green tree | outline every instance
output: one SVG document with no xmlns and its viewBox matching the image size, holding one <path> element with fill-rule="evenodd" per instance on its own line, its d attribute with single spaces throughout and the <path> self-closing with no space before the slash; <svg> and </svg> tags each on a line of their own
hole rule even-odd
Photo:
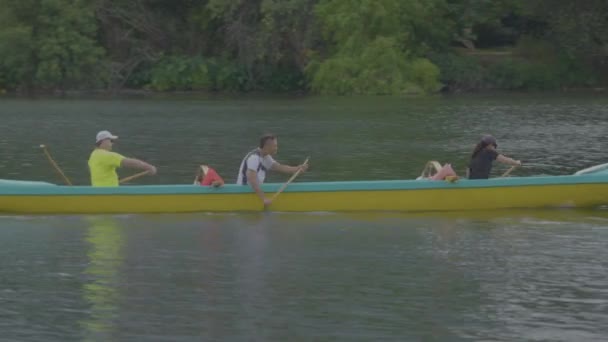
<svg viewBox="0 0 608 342">
<path fill-rule="evenodd" d="M 1 0 L 0 5 L 3 9 L 4 16 L 0 24 L 0 35 L 2 43 L 0 43 L 0 72 L 8 82 L 8 86 L 13 88 L 22 87 L 32 90 L 36 88 L 55 89 L 63 90 L 102 83 L 104 50 L 96 43 L 97 28 L 93 2 L 82 0 L 47 0 L 41 1 L 25 0 L 21 1 Z"/>
<path fill-rule="evenodd" d="M 323 0 L 316 6 L 316 13 L 323 26 L 324 39 L 333 43 L 324 53 L 328 57 L 319 54 L 315 63 L 308 68 L 313 91 L 331 94 L 398 94 L 406 92 L 433 92 L 439 88 L 438 78 L 439 74 L 438 69 L 429 61 L 420 57 L 428 50 L 417 31 L 423 18 L 432 14 L 437 8 L 432 1 L 416 0 L 401 1 L 397 0 Z"/>
<path fill-rule="evenodd" d="M 604 58 L 608 57 L 608 2 L 601 0 L 575 1 L 556 0 L 539 0 L 524 3 L 524 14 L 538 20 L 543 20 L 548 24 L 543 37 L 557 46 L 570 56 L 581 58 L 597 57 Z"/>
</svg>

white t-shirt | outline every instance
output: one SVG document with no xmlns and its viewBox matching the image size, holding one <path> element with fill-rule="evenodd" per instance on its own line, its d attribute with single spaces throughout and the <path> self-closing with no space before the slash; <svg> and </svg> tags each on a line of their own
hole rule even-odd
<svg viewBox="0 0 608 342">
<path fill-rule="evenodd" d="M 259 149 L 256 149 L 247 154 L 247 155 L 243 160 L 240 166 L 236 184 L 241 185 L 247 185 L 247 179 L 246 174 L 247 170 L 251 170 L 257 172 L 257 176 L 260 185 L 264 182 L 266 175 L 266 171 L 271 169 L 275 161 L 270 155 L 262 157 Z"/>
</svg>

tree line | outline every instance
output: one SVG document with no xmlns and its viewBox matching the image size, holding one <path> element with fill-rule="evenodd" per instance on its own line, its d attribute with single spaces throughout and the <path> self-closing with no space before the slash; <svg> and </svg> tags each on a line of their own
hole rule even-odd
<svg viewBox="0 0 608 342">
<path fill-rule="evenodd" d="M 298 92 L 321 94 L 417 94 L 443 91 L 476 91 L 490 89 L 525 90 L 601 87 L 608 83 L 608 1 L 602 0 L 274 0 L 0 0 L 0 91 L 27 93 L 99 89 L 114 91 L 124 89 L 142 89 L 155 91 Z"/>
</svg>

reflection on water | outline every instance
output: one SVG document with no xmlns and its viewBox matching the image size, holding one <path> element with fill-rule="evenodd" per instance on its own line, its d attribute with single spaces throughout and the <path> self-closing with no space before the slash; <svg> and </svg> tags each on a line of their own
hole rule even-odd
<svg viewBox="0 0 608 342">
<path fill-rule="evenodd" d="M 88 263 L 84 273 L 88 276 L 83 291 L 84 297 L 91 305 L 90 314 L 81 323 L 87 332 L 87 337 L 92 340 L 107 339 L 119 314 L 120 286 L 119 272 L 124 260 L 124 250 L 126 243 L 126 239 L 123 228 L 116 219 L 110 216 L 86 216 L 85 221 L 90 226 L 87 228 L 86 241 L 89 245 L 87 253 Z"/>
<path fill-rule="evenodd" d="M 478 341 L 601 341 L 608 332 L 606 264 L 608 257 L 608 214 L 606 210 L 521 210 L 425 214 L 397 213 L 269 213 L 100 216 L 90 217 L 54 216 L 41 218 L 0 217 L 0 331 L 7 340 L 65 341 L 70 340 L 115 341 L 157 340 L 178 341 L 254 340 L 269 341 L 313 340 Z"/>
<path fill-rule="evenodd" d="M 535 209 L 510 209 L 488 210 L 472 210 L 429 212 L 342 212 L 338 213 L 330 212 L 303 213 L 291 212 L 274 212 L 270 214 L 285 224 L 296 222 L 314 224 L 321 222 L 340 222 L 346 218 L 361 222 L 367 222 L 372 223 L 382 221 L 407 222 L 419 220 L 430 220 L 451 226 L 456 223 L 476 222 L 483 223 L 483 229 L 490 222 L 495 222 L 519 224 L 529 222 L 533 222 L 550 226 L 556 224 L 565 224 L 573 222 L 587 222 L 594 223 L 608 222 L 608 208 L 567 208 L 561 209 L 557 208 Z M 187 214 L 182 216 L 186 219 L 195 218 L 203 219 L 207 214 Z"/>
<path fill-rule="evenodd" d="M 271 236 L 278 233 L 272 228 L 273 224 L 268 224 L 274 220 L 269 215 L 252 215 L 241 221 L 241 225 L 248 229 L 238 229 L 234 231 L 236 261 L 235 270 L 235 295 L 240 304 L 240 309 L 235 323 L 238 330 L 250 332 L 250 338 L 254 340 L 269 340 L 268 332 L 258 328 L 272 318 L 273 309 L 282 306 L 284 300 L 289 301 L 289 293 L 280 294 L 281 282 L 286 282 L 290 267 L 287 260 L 276 260 L 276 251 L 282 247 L 276 244 L 278 236 Z"/>
</svg>

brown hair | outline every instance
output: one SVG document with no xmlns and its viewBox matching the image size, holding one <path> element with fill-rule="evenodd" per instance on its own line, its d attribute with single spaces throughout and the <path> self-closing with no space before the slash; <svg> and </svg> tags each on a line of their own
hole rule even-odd
<svg viewBox="0 0 608 342">
<path fill-rule="evenodd" d="M 484 135 L 486 136 L 483 136 L 480 142 L 476 145 L 472 154 L 471 158 L 475 158 L 483 149 L 490 145 L 494 146 L 494 148 L 497 148 L 497 144 L 496 140 L 493 136 L 489 135 Z"/>
<path fill-rule="evenodd" d="M 275 140 L 277 137 L 275 135 L 271 134 L 264 134 L 260 139 L 259 147 L 261 148 L 265 148 L 264 147 L 269 140 Z"/>
</svg>

